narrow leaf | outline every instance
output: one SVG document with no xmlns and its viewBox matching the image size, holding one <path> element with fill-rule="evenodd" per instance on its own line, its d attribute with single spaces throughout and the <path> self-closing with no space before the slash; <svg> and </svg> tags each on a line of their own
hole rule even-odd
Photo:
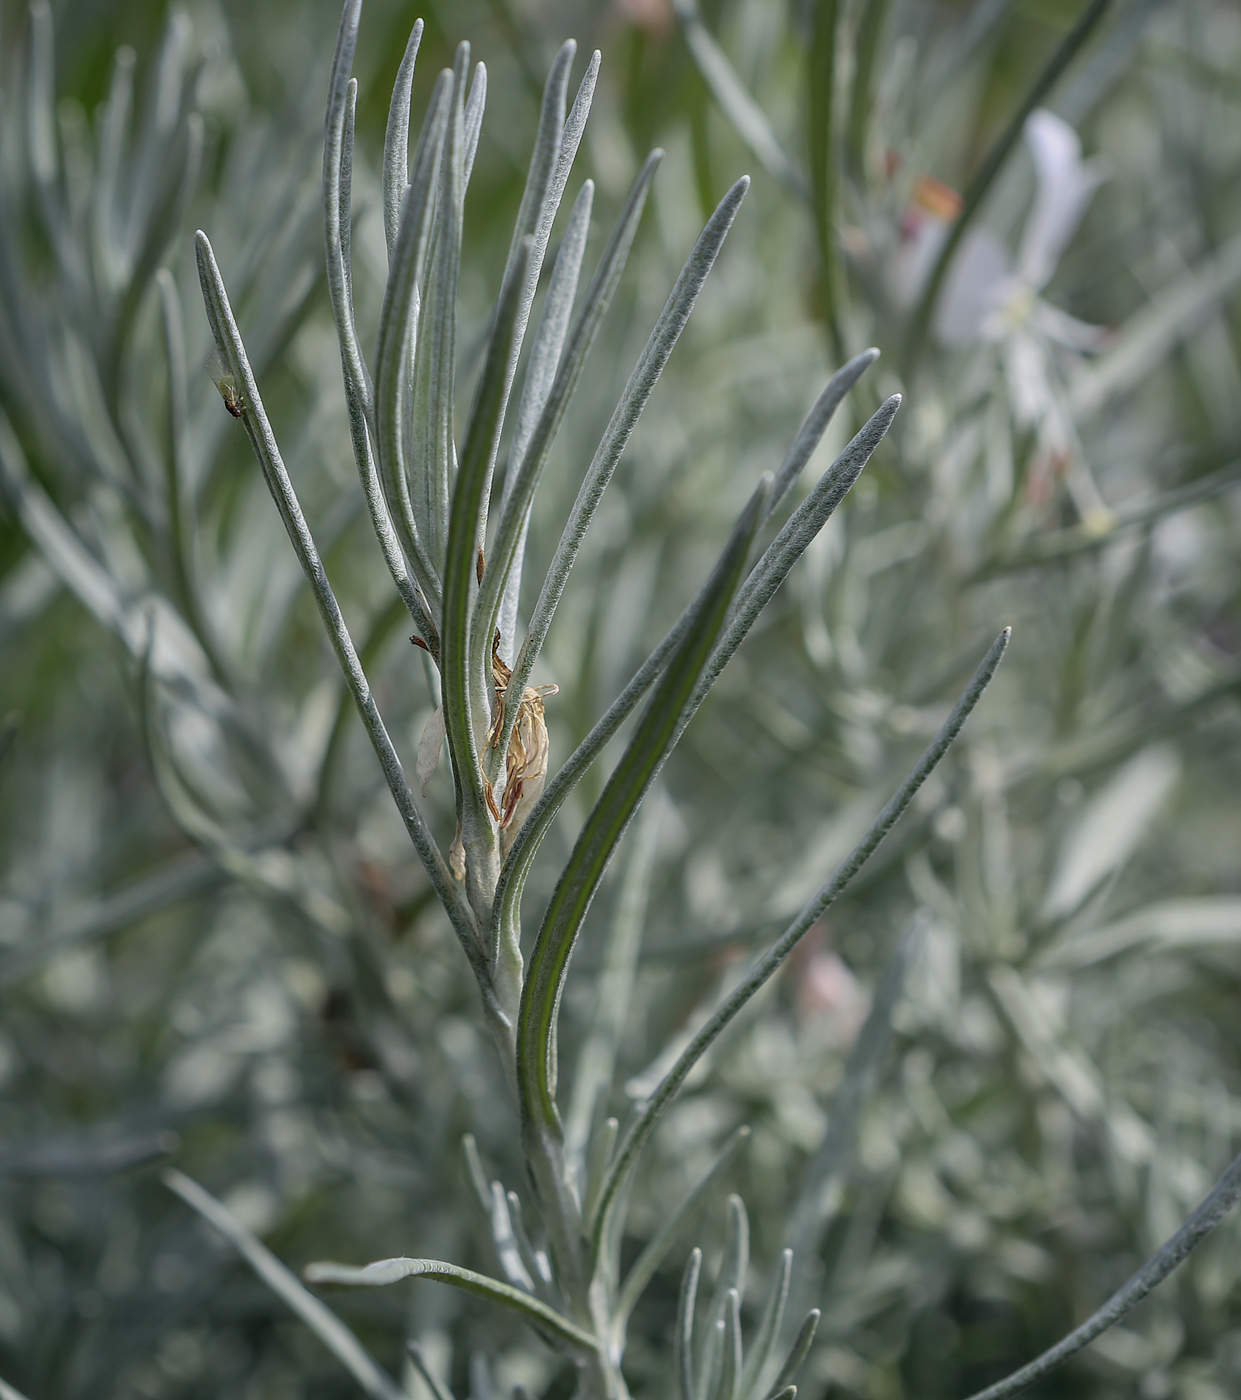
<svg viewBox="0 0 1241 1400">
<path fill-rule="evenodd" d="M 524 521 L 554 440 L 579 380 L 590 349 L 617 286 L 640 221 L 651 182 L 662 157 L 660 150 L 650 154 L 632 187 L 578 315 L 554 381 L 518 469 L 494 542 L 492 570 L 485 576 L 476 611 L 480 622 L 476 636 L 489 646 L 498 617 L 505 583 L 514 563 Z M 534 657 L 532 650 L 524 646 L 505 694 L 506 727 L 494 752 L 502 756 L 506 750 Z"/>
<path fill-rule="evenodd" d="M 739 1294 L 737 1289 L 731 1287 L 726 1294 L 723 1317 L 724 1329 L 720 1378 L 715 1400 L 736 1400 L 738 1378 L 742 1368 L 742 1344 Z"/>
<path fill-rule="evenodd" d="M 127 272 L 125 252 L 119 241 L 117 201 L 122 159 L 132 111 L 134 50 L 126 46 L 116 51 L 108 97 L 101 109 L 97 125 L 99 154 L 92 194 L 92 239 L 97 276 L 107 291 L 119 290 Z"/>
<path fill-rule="evenodd" d="M 700 1248 L 694 1248 L 691 1252 L 683 1278 L 679 1296 L 676 1329 L 676 1367 L 680 1392 L 680 1400 L 695 1400 L 693 1353 L 694 1316 L 702 1256 Z"/>
<path fill-rule="evenodd" d="M 524 1122 L 558 1132 L 558 1117 L 554 1102 L 555 1018 L 568 963 L 583 920 L 620 837 L 671 750 L 678 723 L 722 627 L 746 564 L 753 537 L 765 506 L 772 478 L 765 476 L 751 498 L 717 564 L 691 622 L 627 748 L 585 824 L 550 901 L 531 956 L 529 974 L 523 989 L 517 1041 L 518 1084 Z"/>
<path fill-rule="evenodd" d="M 476 65 L 464 111 L 463 189 L 468 189 L 481 131 L 487 92 L 487 69 L 480 61 Z"/>
<path fill-rule="evenodd" d="M 594 1008 L 586 1038 L 578 1054 L 569 1109 L 566 1118 L 566 1154 L 572 1164 L 580 1161 L 599 1107 L 611 1089 L 618 1050 L 626 1021 L 646 913 L 662 804 L 653 800 L 644 807 L 634 832 L 613 911 L 602 971 L 597 976 Z"/>
<path fill-rule="evenodd" d="M 356 333 L 349 268 L 351 131 L 352 95 L 356 102 L 356 83 L 351 85 L 350 76 L 361 10 L 361 0 L 348 0 L 343 9 L 329 81 L 329 94 L 326 114 L 323 166 L 324 225 L 327 279 L 347 388 L 356 398 L 368 420 L 373 414 L 371 386 Z"/>
<path fill-rule="evenodd" d="M 706 1171 L 671 1212 L 636 1260 L 626 1278 L 614 1310 L 614 1316 L 622 1328 L 636 1303 L 671 1247 L 692 1210 L 749 1137 L 750 1128 L 743 1126 L 732 1134 Z"/>
<path fill-rule="evenodd" d="M 778 533 L 739 590 L 725 636 L 719 642 L 696 695 L 695 709 L 750 629 L 762 609 L 853 484 L 891 422 L 899 402 L 899 395 L 888 400 L 849 444 Z M 492 926 L 515 937 L 522 888 L 537 849 L 568 794 L 662 672 L 668 658 L 683 639 L 690 615 L 700 602 L 697 596 L 633 678 L 550 782 L 513 844 L 497 890 Z"/>
<path fill-rule="evenodd" d="M 490 1212 L 490 1186 L 479 1155 L 476 1140 L 472 1134 L 466 1132 L 462 1139 L 463 1154 L 466 1160 L 468 1178 L 473 1188 L 479 1204 L 485 1215 Z"/>
<path fill-rule="evenodd" d="M 415 333 L 419 310 L 419 286 L 429 243 L 437 179 L 447 129 L 453 82 L 452 74 L 444 71 L 436 82 L 411 170 L 380 316 L 376 356 L 375 393 L 376 438 L 379 474 L 393 526 L 437 622 L 441 596 L 441 581 L 427 546 L 427 521 L 416 521 L 409 487 L 403 429 L 402 401 L 409 348 Z"/>
<path fill-rule="evenodd" d="M 520 1313 L 526 1321 L 577 1354 L 597 1352 L 597 1343 L 593 1337 L 547 1305 L 517 1289 L 488 1277 L 446 1262 L 414 1258 L 391 1258 L 357 1268 L 329 1262 L 310 1264 L 305 1271 L 306 1280 L 313 1283 L 334 1283 L 355 1286 L 383 1286 L 413 1277 L 428 1277 L 490 1300 Z"/>
<path fill-rule="evenodd" d="M 768 1400 L 777 1400 L 778 1396 L 788 1388 L 793 1388 L 792 1383 L 800 1369 L 810 1349 L 821 1315 L 819 1309 L 814 1309 L 808 1314 L 768 1395 Z"/>
<path fill-rule="evenodd" d="M 51 191 L 58 177 L 60 164 L 56 134 L 54 32 L 51 7 L 47 0 L 34 0 L 29 9 L 30 28 L 27 79 L 27 108 L 25 125 L 31 171 L 39 185 Z"/>
<path fill-rule="evenodd" d="M 776 474 L 770 507 L 773 513 L 795 482 L 819 443 L 839 405 L 880 355 L 878 349 L 872 347 L 855 356 L 831 377 L 803 422 L 785 458 Z"/>
<path fill-rule="evenodd" d="M 565 110 L 569 77 L 577 46 L 571 39 L 562 45 L 549 71 L 543 92 L 538 129 L 505 267 L 504 282 L 513 276 L 519 255 L 524 260 L 524 271 L 517 310 L 511 329 L 511 350 L 499 411 L 501 422 L 507 409 L 508 398 L 536 290 L 551 229 L 570 169 L 563 160 L 566 131 Z M 529 253 L 519 253 L 524 239 L 532 240 Z M 570 164 L 577 145 L 576 139 L 567 160 Z M 593 78 L 589 90 L 593 93 Z"/>
<path fill-rule="evenodd" d="M 536 244 L 541 242 L 545 248 L 550 232 L 551 224 L 568 179 L 592 104 L 595 87 L 601 63 L 601 51 L 595 50 L 592 54 L 565 122 L 561 137 L 558 164 L 554 175 L 549 199 L 544 207 L 543 218 L 546 222 L 546 228 L 542 222 L 536 231 Z"/>
<path fill-rule="evenodd" d="M 308 1292 L 292 1273 L 222 1204 L 195 1182 L 176 1170 L 163 1172 L 163 1180 L 170 1189 L 208 1221 L 243 1257 L 269 1288 L 289 1306 L 345 1366 L 372 1400 L 403 1400 L 402 1391 L 368 1354 L 348 1327 L 318 1299 Z"/>
<path fill-rule="evenodd" d="M 553 1282 L 549 1261 L 545 1252 L 535 1248 L 524 1225 L 523 1210 L 520 1199 L 515 1192 L 510 1191 L 506 1194 L 513 1232 L 523 1259 L 535 1279 L 536 1285 L 550 1286 Z"/>
<path fill-rule="evenodd" d="M 787 1247 L 781 1254 L 775 1278 L 772 1283 L 765 1308 L 746 1361 L 740 1382 L 740 1393 L 744 1400 L 752 1396 L 759 1386 L 782 1324 L 789 1288 L 793 1258 L 793 1251 Z"/>
<path fill-rule="evenodd" d="M 442 570 L 455 465 L 454 432 L 456 326 L 464 202 L 464 105 L 470 46 L 463 41 L 457 48 L 452 81 L 452 93 L 436 197 L 434 234 L 425 281 L 420 281 L 422 301 L 413 361 L 414 373 L 412 411 L 403 414 L 402 429 L 407 445 L 411 498 L 433 567 Z"/>
<path fill-rule="evenodd" d="M 806 182 L 783 149 L 765 114 L 746 88 L 726 54 L 706 28 L 696 0 L 674 0 L 673 6 L 694 63 L 727 120 L 769 174 L 800 199 L 807 196 Z"/>
<path fill-rule="evenodd" d="M 593 202 L 594 184 L 589 180 L 584 183 L 573 208 L 565 234 L 556 257 L 527 366 L 513 431 L 501 505 L 501 522 L 511 498 L 518 471 L 553 384 L 569 326 L 569 319 L 576 296 Z M 528 506 L 523 517 L 512 564 L 507 570 L 498 623 L 501 634 L 501 656 L 511 667 L 516 651 L 516 627 L 523 561 L 530 514 Z"/>
<path fill-rule="evenodd" d="M 806 1166 L 786 1236 L 804 1258 L 816 1257 L 823 1228 L 834 1207 L 835 1192 L 840 1188 L 853 1154 L 861 1116 L 889 1042 L 892 1014 L 904 987 L 907 970 L 921 942 L 925 927 L 924 919 L 916 914 L 900 935 L 896 949 L 884 971 L 865 1022 L 852 1047 L 840 1082 L 833 1096 L 827 1127 L 818 1147 Z"/>
<path fill-rule="evenodd" d="M 113 1174 L 167 1155 L 179 1146 L 179 1138 L 168 1130 L 125 1136 L 114 1135 L 102 1140 L 85 1139 L 80 1136 L 30 1140 L 17 1147 L 0 1148 L 0 1176 L 71 1179 L 87 1178 Z"/>
<path fill-rule="evenodd" d="M 749 1259 L 749 1223 L 744 1204 L 738 1195 L 732 1193 L 728 1199 L 728 1210 L 724 1248 L 718 1276 L 707 1316 L 720 1316 L 728 1291 L 736 1291 L 740 1297 L 744 1295 L 744 1288 Z"/>
<path fill-rule="evenodd" d="M 405 1345 L 414 1365 L 431 1392 L 433 1400 L 456 1400 L 451 1392 L 432 1371 L 420 1345 L 415 1340 L 409 1340 Z"/>
<path fill-rule="evenodd" d="M 590 1142 L 586 1158 L 586 1188 L 583 1215 L 588 1218 L 592 1212 L 606 1177 L 619 1133 L 619 1121 L 614 1117 L 608 1117 Z"/>
<path fill-rule="evenodd" d="M 588 526 L 643 410 L 689 316 L 750 184 L 745 176 L 730 189 L 702 231 L 671 292 L 597 448 L 562 534 L 533 614 L 515 672 L 528 676 L 541 648 Z"/>
<path fill-rule="evenodd" d="M 534 1282 L 525 1265 L 514 1233 L 506 1194 L 501 1183 L 496 1181 L 491 1183 L 491 1203 L 490 1218 L 491 1230 L 498 1260 L 509 1282 L 527 1293 L 534 1293 Z"/>
<path fill-rule="evenodd" d="M 722 1368 L 726 1325 L 722 1317 L 708 1314 L 697 1379 L 697 1389 L 696 1400 L 717 1400 L 718 1385 Z"/>
<path fill-rule="evenodd" d="M 852 487 L 890 427 L 902 400 L 898 394 L 885 401 L 848 445 L 777 534 L 743 584 L 727 628 L 700 683 L 696 704 L 701 702 L 793 566 L 816 537 Z"/>
<path fill-rule="evenodd" d="M 500 431 L 499 412 L 505 391 L 508 351 L 531 244 L 527 237 L 522 246 L 523 253 L 502 292 L 487 355 L 477 387 L 470 428 L 464 443 L 449 519 L 445 580 L 443 625 L 441 630 L 443 702 L 447 737 L 455 775 L 466 801 L 462 816 L 483 825 L 487 820 L 478 756 L 484 746 L 490 716 L 475 688 L 480 678 L 471 672 L 470 617 L 477 591 L 478 532 L 486 486 Z"/>
<path fill-rule="evenodd" d="M 920 759 L 850 854 L 764 956 L 758 960 L 685 1049 L 631 1127 L 613 1165 L 593 1233 L 593 1248 L 599 1250 L 611 1204 L 659 1119 L 698 1060 L 783 963 L 798 942 L 842 892 L 882 842 L 951 745 L 988 686 L 1007 648 L 1012 629 L 1005 628 L 987 653 L 963 695 Z"/>
<path fill-rule="evenodd" d="M 164 453 L 168 543 L 172 561 L 175 595 L 181 611 L 209 661 L 216 678 L 222 681 L 227 673 L 202 606 L 201 596 L 192 566 L 193 554 L 189 539 L 189 522 L 193 519 L 192 480 L 189 470 L 188 411 L 188 384 L 182 306 L 175 279 L 165 267 L 155 275 L 160 298 L 162 337 L 168 375 L 168 402 Z"/>
<path fill-rule="evenodd" d="M 326 120 L 323 187 L 324 191 L 325 245 L 329 290 L 340 348 L 352 447 L 369 514 L 387 567 L 409 614 L 433 655 L 439 653 L 436 631 L 408 569 L 402 545 L 393 526 L 375 460 L 376 427 L 373 390 L 358 339 L 353 306 L 351 259 L 351 177 L 357 82 L 347 76 L 356 40 L 358 6 L 346 6 L 333 67 Z M 408 92 L 403 126 L 408 129 Z M 403 193 L 405 151 L 401 151 Z"/>
<path fill-rule="evenodd" d="M 244 423 L 275 504 L 311 588 L 320 615 L 405 826 L 429 876 L 471 961 L 485 998 L 489 995 L 489 975 L 478 958 L 473 919 L 411 793 L 398 756 L 388 735 L 272 432 L 207 235 L 199 231 L 196 237 L 198 268 L 209 322 L 219 350 L 242 393 Z"/>
<path fill-rule="evenodd" d="M 393 259 L 400 219 L 401 205 L 408 179 L 408 150 L 411 104 L 411 93 L 417 55 L 424 28 L 423 21 L 419 18 L 414 24 L 396 77 L 386 125 L 382 165 L 382 189 L 384 222 L 389 262 Z"/>
<path fill-rule="evenodd" d="M 1008 1377 L 974 1394 L 969 1400 L 1006 1400 L 1060 1365 L 1118 1322 L 1169 1275 L 1222 1221 L 1241 1198 L 1241 1158 L 1240 1154 L 1229 1166 L 1206 1197 L 1182 1227 L 1091 1317 L 1054 1346 Z"/>
<path fill-rule="evenodd" d="M 820 263 L 820 297 L 829 340 L 838 354 L 843 354 L 843 340 L 838 311 L 841 295 L 837 249 L 837 209 L 839 193 L 839 92 L 837 56 L 842 17 L 840 0 L 817 0 L 807 12 L 806 77 L 808 91 L 806 105 L 806 142 L 812 212 Z"/>
</svg>

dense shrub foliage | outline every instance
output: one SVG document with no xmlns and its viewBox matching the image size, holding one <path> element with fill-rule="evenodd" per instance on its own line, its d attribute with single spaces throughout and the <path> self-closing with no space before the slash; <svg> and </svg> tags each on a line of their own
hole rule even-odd
<svg viewBox="0 0 1241 1400">
<path fill-rule="evenodd" d="M 441 3 L 417 17 L 401 7 L 117 3 L 105 12 L 39 0 L 0 17 L 0 1393 L 52 1397 L 621 1396 L 762 1400 L 803 1392 L 883 1400 L 1014 1394 L 1001 1382 L 1121 1294 L 1092 1341 L 1030 1394 L 1223 1400 L 1241 1389 L 1239 1146 L 1241 527 L 1241 13 L 1223 1 L 589 0 L 573 5 Z"/>
</svg>

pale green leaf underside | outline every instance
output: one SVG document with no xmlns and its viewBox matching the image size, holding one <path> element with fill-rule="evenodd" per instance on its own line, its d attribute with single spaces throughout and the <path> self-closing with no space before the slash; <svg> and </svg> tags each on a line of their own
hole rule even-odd
<svg viewBox="0 0 1241 1400">
<path fill-rule="evenodd" d="M 312 1264 L 305 1270 L 306 1281 L 314 1283 L 334 1283 L 355 1286 L 386 1286 L 412 1277 L 428 1277 L 501 1304 L 522 1313 L 528 1322 L 553 1336 L 574 1350 L 592 1352 L 598 1348 L 593 1337 L 545 1304 L 517 1289 L 486 1276 L 447 1262 L 418 1258 L 398 1257 L 377 1261 L 362 1267 L 354 1267 L 325 1261 Z"/>
</svg>

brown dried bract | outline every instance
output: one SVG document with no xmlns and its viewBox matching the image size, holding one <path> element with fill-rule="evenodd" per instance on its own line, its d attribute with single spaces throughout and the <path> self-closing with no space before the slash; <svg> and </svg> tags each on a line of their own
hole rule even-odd
<svg viewBox="0 0 1241 1400">
<path fill-rule="evenodd" d="M 548 735 L 544 717 L 544 698 L 558 692 L 558 685 L 525 687 L 506 754 L 506 772 L 502 801 L 497 805 L 489 783 L 486 788 L 488 804 L 502 831 L 502 851 L 505 855 L 545 785 L 549 753 Z M 500 743 L 506 718 L 505 696 L 512 672 L 498 654 L 500 635 L 497 630 L 493 643 L 492 669 L 495 692 L 492 727 L 489 733 L 489 746 L 495 749 Z"/>
</svg>

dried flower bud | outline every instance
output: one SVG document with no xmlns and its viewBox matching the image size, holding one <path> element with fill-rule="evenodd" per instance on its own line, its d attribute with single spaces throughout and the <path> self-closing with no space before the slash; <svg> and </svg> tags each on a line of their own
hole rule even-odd
<svg viewBox="0 0 1241 1400">
<path fill-rule="evenodd" d="M 549 753 L 549 741 L 544 716 L 544 698 L 559 691 L 557 685 L 525 687 L 506 754 L 506 769 L 502 800 L 498 807 L 489 785 L 487 789 L 488 804 L 499 824 L 502 835 L 502 854 L 506 855 L 523 823 L 541 794 L 545 785 Z M 489 745 L 494 748 L 500 743 L 506 718 L 505 696 L 512 672 L 499 655 L 499 632 L 494 638 L 492 659 L 495 702 Z"/>
</svg>

